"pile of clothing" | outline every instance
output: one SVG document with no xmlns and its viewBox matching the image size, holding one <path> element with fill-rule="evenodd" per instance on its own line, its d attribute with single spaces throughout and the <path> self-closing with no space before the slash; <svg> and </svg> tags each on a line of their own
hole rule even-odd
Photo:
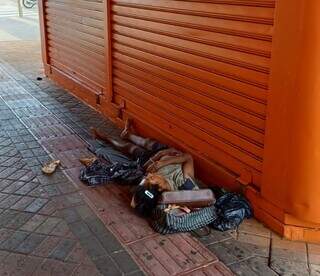
<svg viewBox="0 0 320 276">
<path fill-rule="evenodd" d="M 131 206 L 135 208 L 138 213 L 148 218 L 153 229 L 162 234 L 193 231 L 206 226 L 221 231 L 231 230 L 237 228 L 244 219 L 252 217 L 253 213 L 250 204 L 242 195 L 225 191 L 221 189 L 188 189 L 188 182 L 178 191 L 171 191 L 161 192 L 155 187 L 146 187 L 143 185 L 145 177 L 145 172 L 138 161 L 134 161 L 111 147 L 104 145 L 102 148 L 98 141 L 94 141 L 88 148 L 98 157 L 80 171 L 80 179 L 88 185 L 91 186 L 103 185 L 112 182 L 122 183 L 128 185 L 132 185 L 136 187 Z"/>
</svg>

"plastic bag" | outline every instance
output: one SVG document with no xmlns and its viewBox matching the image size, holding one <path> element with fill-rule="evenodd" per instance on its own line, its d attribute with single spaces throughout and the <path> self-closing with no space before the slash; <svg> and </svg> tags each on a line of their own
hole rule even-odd
<svg viewBox="0 0 320 276">
<path fill-rule="evenodd" d="M 209 225 L 217 230 L 223 231 L 236 229 L 241 223 L 245 218 L 250 218 L 254 215 L 251 207 L 248 201 L 242 196 L 238 194 L 232 193 L 225 193 L 224 195 L 220 196 L 217 200 L 215 204 L 217 216 L 216 220 Z"/>
</svg>

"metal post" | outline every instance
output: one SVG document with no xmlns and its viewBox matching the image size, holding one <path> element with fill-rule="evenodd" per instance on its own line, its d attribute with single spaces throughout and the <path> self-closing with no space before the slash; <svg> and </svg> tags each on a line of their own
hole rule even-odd
<svg viewBox="0 0 320 276">
<path fill-rule="evenodd" d="M 23 8 L 21 2 L 21 0 L 17 0 L 18 7 L 18 11 L 19 17 L 23 17 Z"/>
</svg>

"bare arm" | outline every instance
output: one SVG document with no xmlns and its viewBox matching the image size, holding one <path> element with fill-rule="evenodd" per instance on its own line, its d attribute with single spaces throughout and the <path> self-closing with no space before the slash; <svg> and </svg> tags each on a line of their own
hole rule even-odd
<svg viewBox="0 0 320 276">
<path fill-rule="evenodd" d="M 164 156 L 168 155 L 169 156 L 177 156 L 183 154 L 177 150 L 173 148 L 169 148 L 169 149 L 162 150 L 160 151 L 151 158 L 145 163 L 144 168 L 146 169 L 154 163 L 158 161 Z"/>
<path fill-rule="evenodd" d="M 183 173 L 185 178 L 189 177 L 194 178 L 194 168 L 192 156 L 189 154 L 182 153 L 181 155 L 177 156 L 173 156 L 169 157 L 164 160 L 161 160 L 154 163 L 150 165 L 147 169 L 147 171 L 151 172 L 155 172 L 163 167 L 173 164 L 182 164 Z"/>
<path fill-rule="evenodd" d="M 188 154 L 183 154 L 179 156 L 174 156 L 166 158 L 165 160 L 161 160 L 157 162 L 157 168 L 159 169 L 166 166 L 173 164 L 181 164 L 185 163 L 188 159 L 189 158 Z"/>
</svg>

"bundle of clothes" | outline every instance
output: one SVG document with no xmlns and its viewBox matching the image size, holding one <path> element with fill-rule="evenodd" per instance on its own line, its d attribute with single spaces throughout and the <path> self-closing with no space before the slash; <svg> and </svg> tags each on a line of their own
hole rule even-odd
<svg viewBox="0 0 320 276">
<path fill-rule="evenodd" d="M 217 188 L 213 189 L 200 189 L 195 177 L 192 157 L 188 154 L 162 144 L 154 140 L 138 136 L 130 131 L 130 125 L 128 121 L 120 139 L 101 134 L 96 129 L 92 129 L 93 139 L 88 148 L 98 157 L 89 162 L 81 171 L 79 178 L 89 186 L 103 185 L 112 182 L 135 186 L 131 205 L 139 214 L 149 219 L 151 225 L 155 231 L 164 234 L 193 231 L 205 227 L 211 228 L 222 231 L 236 229 L 244 219 L 252 217 L 252 209 L 249 203 L 242 195 L 225 191 Z"/>
</svg>

